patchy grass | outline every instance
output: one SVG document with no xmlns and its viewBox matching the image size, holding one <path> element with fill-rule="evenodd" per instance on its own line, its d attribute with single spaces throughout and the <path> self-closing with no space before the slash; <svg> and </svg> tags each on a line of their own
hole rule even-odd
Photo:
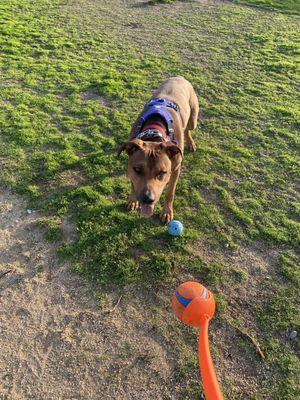
<svg viewBox="0 0 300 400">
<path fill-rule="evenodd" d="M 287 13 L 291 13 L 300 14 L 300 4 L 298 0 L 234 0 L 232 1 L 238 4 L 243 4 L 256 7 L 269 9 L 276 10 Z M 162 4 L 166 4 L 175 2 L 177 0 L 149 0 L 149 5 Z"/>
<path fill-rule="evenodd" d="M 43 218 L 39 218 L 38 223 L 41 227 L 45 229 L 45 239 L 51 242 L 54 242 L 62 238 L 62 236 L 61 221 L 59 217 L 41 217 Z"/>
<path fill-rule="evenodd" d="M 261 295 L 251 314 L 257 330 L 263 336 L 271 370 L 277 381 L 266 379 L 262 384 L 270 399 L 294 399 L 297 388 L 297 371 L 299 364 L 295 356 L 297 350 L 285 342 L 285 330 L 297 325 L 295 292 L 300 283 L 295 252 L 299 246 L 300 231 L 298 222 L 299 200 L 295 185 L 299 172 L 299 108 L 297 83 L 299 71 L 296 59 L 300 52 L 298 18 L 291 16 L 223 3 L 203 6 L 199 3 L 177 3 L 170 7 L 162 5 L 145 9 L 122 4 L 115 1 L 113 5 L 97 4 L 91 1 L 29 0 L 13 0 L 0 5 L 0 70 L 0 155 L 1 169 L 0 182 L 29 197 L 30 208 L 41 208 L 48 214 L 42 222 L 49 240 L 61 240 L 61 220 L 71 217 L 76 225 L 77 239 L 72 243 L 61 243 L 60 254 L 70 260 L 75 271 L 103 284 L 113 281 L 123 284 L 130 282 L 157 282 L 170 275 L 180 276 L 188 271 L 211 287 L 218 295 L 222 318 L 227 318 L 230 287 L 240 288 L 253 278 L 240 267 L 233 272 L 225 262 L 204 262 L 197 249 L 198 243 L 203 241 L 213 249 L 215 255 L 230 254 L 255 242 L 267 247 L 276 246 L 282 251 L 272 272 L 272 283 L 265 282 L 262 274 Z M 197 153 L 186 155 L 175 201 L 175 216 L 185 224 L 185 234 L 178 238 L 170 238 L 156 217 L 152 221 L 141 220 L 136 213 L 126 213 L 123 206 L 129 193 L 129 185 L 124 175 L 126 157 L 116 158 L 116 147 L 127 138 L 131 123 L 151 92 L 163 79 L 176 74 L 184 75 L 193 82 L 199 97 L 201 111 L 199 129 L 194 133 L 198 146 Z M 191 385 L 184 388 L 183 398 L 196 396 L 198 382 L 191 380 Z M 131 26 L 125 18 L 127 10 L 133 13 L 132 21 L 139 20 L 139 24 Z M 233 386 L 227 385 L 228 398 L 239 399 Z M 178 374 L 186 374 L 185 365 L 180 365 Z M 280 345 L 284 345 L 285 353 L 280 355 Z M 187 363 L 187 371 L 195 367 Z M 249 304 L 241 312 L 248 312 Z"/>
<path fill-rule="evenodd" d="M 274 399 L 288 399 L 297 398 L 299 391 L 300 364 L 297 355 L 299 350 L 298 346 L 299 342 L 294 344 L 295 353 L 290 351 L 291 345 L 288 341 L 288 336 L 291 331 L 291 327 L 299 332 L 300 328 L 299 303 L 299 299 L 295 294 L 299 289 L 299 278 L 300 268 L 299 257 L 291 256 L 290 252 L 279 255 L 277 267 L 279 271 L 279 275 L 273 280 L 269 279 L 261 284 L 263 301 L 257 309 L 257 321 L 260 328 L 265 334 L 265 340 L 263 344 L 267 359 L 268 364 L 275 370 L 280 377 L 281 384 L 277 386 L 277 389 L 274 394 Z M 283 282 L 281 276 L 285 277 L 285 282 Z M 274 385 L 276 379 L 274 378 Z"/>
<path fill-rule="evenodd" d="M 269 9 L 274 10 L 278 10 L 283 12 L 294 13 L 300 13 L 300 4 L 298 0 L 233 0 L 237 3 L 260 7 Z"/>
</svg>

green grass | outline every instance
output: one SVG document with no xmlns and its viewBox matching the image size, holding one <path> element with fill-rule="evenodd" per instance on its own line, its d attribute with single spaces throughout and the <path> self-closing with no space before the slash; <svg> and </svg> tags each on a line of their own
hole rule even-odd
<svg viewBox="0 0 300 400">
<path fill-rule="evenodd" d="M 274 274 L 272 285 L 266 284 L 261 287 L 263 295 L 253 314 L 261 331 L 267 331 L 265 341 L 272 369 L 287 379 L 283 390 L 283 378 L 276 383 L 265 383 L 273 399 L 295 399 L 296 381 L 295 372 L 299 366 L 294 349 L 285 344 L 285 358 L 279 354 L 278 347 L 287 328 L 297 324 L 295 294 L 299 286 L 296 251 L 299 247 L 300 229 L 298 221 L 299 203 L 295 182 L 299 175 L 299 106 L 297 83 L 299 79 L 299 20 L 292 16 L 223 3 L 205 7 L 190 2 L 181 16 L 171 12 L 172 6 L 165 5 L 143 9 L 135 9 L 144 30 L 135 34 L 126 28 L 125 11 L 102 4 L 97 5 L 96 18 L 92 11 L 80 12 L 68 2 L 57 0 L 12 0 L 0 4 L 0 183 L 28 197 L 29 207 L 43 209 L 46 215 L 40 222 L 49 240 L 58 242 L 60 255 L 67 258 L 75 271 L 103 284 L 113 281 L 123 285 L 132 282 L 155 282 L 172 275 L 190 272 L 208 285 L 220 296 L 222 314 L 226 315 L 227 297 L 219 295 L 233 285 L 242 285 L 250 278 L 242 268 L 232 272 L 225 263 L 204 263 L 196 248 L 201 241 L 214 249 L 215 254 L 232 254 L 237 249 L 256 243 L 266 246 L 276 246 L 281 252 Z M 126 156 L 116 157 L 116 147 L 128 138 L 130 125 L 153 89 L 164 79 L 179 73 L 192 81 L 199 96 L 200 112 L 199 128 L 194 134 L 198 147 L 196 154 L 186 154 L 175 202 L 175 217 L 185 224 L 184 236 L 177 238 L 169 237 L 157 218 L 147 221 L 125 211 L 124 204 L 129 192 L 129 185 L 125 176 Z M 73 243 L 63 244 L 61 222 L 66 218 L 74 221 L 77 236 Z M 116 20 L 123 24 L 124 38 L 119 32 Z M 92 3 L 81 2 L 79 9 L 92 7 Z M 159 46 L 149 39 L 149 34 L 155 36 Z M 168 34 L 171 28 L 178 36 Z M 288 311 L 284 322 L 285 306 Z"/>
<path fill-rule="evenodd" d="M 275 10 L 277 10 L 290 13 L 300 13 L 300 4 L 298 0 L 233 0 L 237 3 L 260 7 Z"/>
<path fill-rule="evenodd" d="M 300 13 L 300 4 L 298 0 L 233 0 L 235 3 L 248 5 L 263 8 L 289 13 L 296 13 L 296 14 Z M 149 4 L 153 5 L 161 3 L 162 4 L 172 3 L 177 0 L 149 0 Z"/>
</svg>

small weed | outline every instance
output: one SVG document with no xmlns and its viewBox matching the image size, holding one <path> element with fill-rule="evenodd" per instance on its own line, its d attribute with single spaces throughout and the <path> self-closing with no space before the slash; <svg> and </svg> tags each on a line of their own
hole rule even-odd
<svg viewBox="0 0 300 400">
<path fill-rule="evenodd" d="M 45 233 L 44 235 L 46 240 L 53 242 L 58 241 L 62 236 L 61 221 L 59 217 L 41 217 L 43 218 L 39 218 L 38 222 L 40 226 L 41 226 L 45 229 Z"/>
</svg>

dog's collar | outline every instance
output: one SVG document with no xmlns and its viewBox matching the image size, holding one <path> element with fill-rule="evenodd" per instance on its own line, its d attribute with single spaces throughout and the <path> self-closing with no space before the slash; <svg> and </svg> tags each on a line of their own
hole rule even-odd
<svg viewBox="0 0 300 400">
<path fill-rule="evenodd" d="M 178 144 L 176 140 L 172 140 L 169 136 L 165 136 L 161 134 L 161 132 L 155 129 L 147 129 L 143 131 L 137 136 L 137 140 L 138 139 L 146 141 L 159 142 L 163 142 L 168 143 L 166 142 L 171 142 L 176 145 Z"/>
<path fill-rule="evenodd" d="M 138 139 L 149 141 L 169 141 L 169 138 L 166 131 L 166 127 L 159 123 L 152 122 L 149 123 L 146 121 L 142 130 L 137 136 Z"/>
<path fill-rule="evenodd" d="M 143 140 L 150 139 L 150 141 L 166 142 L 170 141 L 170 139 L 169 137 L 162 134 L 159 130 L 155 129 L 147 128 L 137 135 L 137 139 Z"/>
</svg>

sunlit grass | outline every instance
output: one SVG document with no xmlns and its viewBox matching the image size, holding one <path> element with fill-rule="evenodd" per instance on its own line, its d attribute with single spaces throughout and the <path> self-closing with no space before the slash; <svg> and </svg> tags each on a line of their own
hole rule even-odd
<svg viewBox="0 0 300 400">
<path fill-rule="evenodd" d="M 299 203 L 295 185 L 299 172 L 299 107 L 296 84 L 299 74 L 296 58 L 300 53 L 298 20 L 287 15 L 257 11 L 253 8 L 223 4 L 174 17 L 164 9 L 152 23 L 181 32 L 174 42 L 173 35 L 163 35 L 155 49 L 147 43 L 147 52 L 141 52 L 137 44 L 119 36 L 113 14 L 109 18 L 104 4 L 98 6 L 103 25 L 93 26 L 93 15 L 88 16 L 90 24 L 80 24 L 76 12 L 65 12 L 64 3 L 58 0 L 14 0 L 0 5 L 0 150 L 1 182 L 28 196 L 30 207 L 43 209 L 46 215 L 40 222 L 48 239 L 59 243 L 61 256 L 68 258 L 75 271 L 103 284 L 113 281 L 123 284 L 143 281 L 146 275 L 151 283 L 177 272 L 189 271 L 215 289 L 221 284 L 229 286 L 238 279 L 243 285 L 243 272 L 234 274 L 220 263 L 204 263 L 193 247 L 201 239 L 214 247 L 216 252 L 230 251 L 256 242 L 273 244 L 284 248 L 277 272 L 277 281 L 264 287 L 265 293 L 275 292 L 276 296 L 265 301 L 266 314 L 258 309 L 258 326 L 268 331 L 269 338 L 266 344 L 274 370 L 283 369 L 284 384 L 272 385 L 273 399 L 294 399 L 296 391 L 295 372 L 299 365 L 289 349 L 284 360 L 278 356 L 278 342 L 270 340 L 278 329 L 285 330 L 287 325 L 278 324 L 284 317 L 284 305 L 288 306 L 288 321 L 296 323 L 296 302 L 294 294 L 299 282 L 295 252 L 299 245 L 300 232 L 298 223 Z M 116 157 L 116 147 L 127 139 L 130 126 L 145 101 L 162 80 L 176 74 L 184 75 L 192 82 L 199 96 L 200 106 L 199 128 L 194 134 L 199 148 L 195 154 L 186 154 L 175 201 L 175 215 L 185 226 L 184 236 L 177 238 L 169 237 L 157 218 L 150 221 L 140 219 L 137 213 L 129 214 L 123 208 L 130 189 L 125 174 L 126 156 Z M 72 219 L 76 227 L 76 240 L 72 243 L 62 244 L 61 222 L 66 218 Z M 146 13 L 140 22 L 146 26 L 149 21 Z"/>
</svg>

